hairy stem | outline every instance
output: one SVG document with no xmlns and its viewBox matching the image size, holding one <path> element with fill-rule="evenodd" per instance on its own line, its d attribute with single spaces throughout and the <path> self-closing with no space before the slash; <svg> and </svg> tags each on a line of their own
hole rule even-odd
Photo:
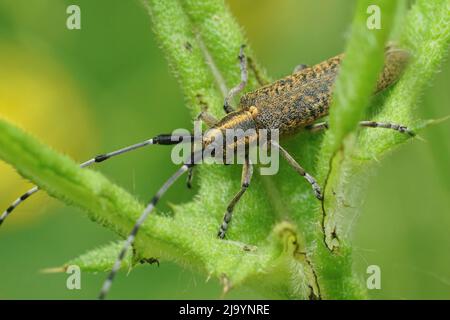
<svg viewBox="0 0 450 320">
<path fill-rule="evenodd" d="M 374 84 L 382 65 L 384 47 L 396 14 L 395 1 L 378 1 L 382 14 L 383 29 L 370 31 L 366 25 L 368 0 L 358 1 L 344 62 L 337 82 L 330 114 L 330 130 L 324 135 L 307 133 L 283 143 L 306 169 L 314 173 L 325 190 L 325 201 L 322 205 L 312 194 L 309 186 L 286 165 L 281 163 L 279 175 L 264 180 L 256 177 L 235 211 L 227 241 L 216 240 L 217 230 L 228 202 L 239 189 L 240 166 L 207 166 L 199 169 L 199 190 L 193 201 L 173 206 L 174 216 L 168 217 L 154 213 L 143 226 L 136 239 L 134 256 L 129 255 L 122 267 L 126 269 L 142 259 L 156 258 L 173 261 L 221 280 L 225 290 L 245 285 L 271 298 L 302 299 L 314 298 L 343 299 L 365 298 L 365 293 L 352 268 L 351 247 L 343 227 L 349 217 L 347 202 L 362 200 L 358 172 L 371 166 L 369 161 L 405 140 L 404 136 L 376 129 L 356 133 L 358 121 L 364 116 Z M 222 116 L 223 97 L 226 90 L 239 82 L 239 69 L 237 57 L 241 44 L 248 44 L 238 25 L 223 2 L 218 0 L 180 1 L 144 0 L 145 5 L 151 16 L 156 37 L 194 115 L 206 107 L 217 116 Z M 0 158 L 9 163 L 22 175 L 56 198 L 85 210 L 91 219 L 116 232 L 122 237 L 127 235 L 143 207 L 133 196 L 92 170 L 81 170 L 76 163 L 43 144 L 5 120 L 0 119 Z M 413 61 L 400 82 L 390 91 L 376 114 L 376 119 L 393 121 L 419 128 L 423 123 L 416 121 L 412 109 L 424 88 L 430 81 L 448 50 L 449 38 L 449 6 L 446 0 L 427 1 L 419 0 L 410 11 L 401 27 L 395 26 L 401 36 L 400 45 L 412 51 Z M 71 260 L 87 271 L 108 271 L 121 245 L 114 243 Z M 246 48 L 253 66 L 247 91 L 255 89 L 261 81 L 266 82 L 268 78 L 255 60 L 251 48 Z"/>
</svg>

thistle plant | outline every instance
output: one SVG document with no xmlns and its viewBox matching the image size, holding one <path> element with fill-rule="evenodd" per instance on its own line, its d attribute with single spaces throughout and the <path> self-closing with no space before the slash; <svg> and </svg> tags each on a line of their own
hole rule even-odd
<svg viewBox="0 0 450 320">
<path fill-rule="evenodd" d="M 372 168 L 374 162 L 407 140 L 406 136 L 386 130 L 359 130 L 357 124 L 363 118 L 405 124 L 417 132 L 435 121 L 418 119 L 415 112 L 420 96 L 429 84 L 447 53 L 450 36 L 450 7 L 447 0 L 417 0 L 407 12 L 404 1 L 378 1 L 382 16 L 382 29 L 369 31 L 366 24 L 369 1 L 361 0 L 357 4 L 343 63 L 335 88 L 329 119 L 330 130 L 323 134 L 304 132 L 286 142 L 286 149 L 318 178 L 319 183 L 324 189 L 325 201 L 319 202 L 301 178 L 293 175 L 286 164 L 280 163 L 280 172 L 274 176 L 255 176 L 252 185 L 236 209 L 232 227 L 227 234 L 228 240 L 217 240 L 216 233 L 227 202 L 237 190 L 240 168 L 234 165 L 225 167 L 218 165 L 198 166 L 199 193 L 188 203 L 174 205 L 170 216 L 156 211 L 148 219 L 138 234 L 133 252 L 129 252 L 122 266 L 125 271 L 139 265 L 140 260 L 156 257 L 162 262 L 171 261 L 221 281 L 225 292 L 236 287 L 248 287 L 269 298 L 294 299 L 358 299 L 367 297 L 362 280 L 352 271 L 352 247 L 348 231 L 351 214 L 364 197 L 365 173 Z M 237 58 L 240 46 L 249 42 L 222 0 L 145 0 L 144 4 L 152 20 L 154 32 L 185 97 L 186 105 L 195 117 L 204 107 L 218 118 L 223 116 L 223 99 L 228 89 L 241 81 Z M 22 175 L 59 200 L 82 209 L 91 219 L 125 238 L 144 208 L 144 204 L 99 173 L 89 169 L 80 169 L 76 163 L 5 120 L 0 119 L 0 158 L 11 165 Z M 399 82 L 378 97 L 370 97 L 383 63 L 384 49 L 388 40 L 395 40 L 398 46 L 411 53 L 411 62 Z M 113 242 L 66 262 L 63 266 L 77 264 L 84 272 L 106 272 L 111 268 L 123 243 Z M 248 45 L 246 51 L 252 69 L 246 90 L 250 91 L 273 80 L 258 63 Z"/>
</svg>

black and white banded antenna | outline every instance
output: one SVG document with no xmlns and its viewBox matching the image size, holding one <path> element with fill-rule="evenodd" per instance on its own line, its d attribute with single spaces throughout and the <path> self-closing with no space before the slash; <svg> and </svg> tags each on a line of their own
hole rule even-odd
<svg viewBox="0 0 450 320">
<path fill-rule="evenodd" d="M 165 193 L 172 185 L 175 181 L 191 168 L 195 165 L 193 164 L 184 164 L 168 179 L 158 191 L 148 204 L 143 212 L 133 227 L 132 231 L 129 234 L 108 276 L 104 282 L 100 293 L 98 298 L 101 300 L 105 299 L 111 287 L 113 281 L 122 264 L 127 252 L 133 244 L 137 234 L 140 228 L 157 204 L 160 199 Z"/>
<path fill-rule="evenodd" d="M 127 252 L 132 245 L 140 228 L 147 218 L 151 213 L 161 198 L 172 185 L 176 181 L 186 172 L 188 171 L 203 158 L 203 155 L 208 153 L 215 145 L 211 145 L 204 150 L 203 148 L 200 150 L 192 152 L 185 162 L 185 164 L 178 169 L 162 186 L 148 204 L 136 222 L 128 236 L 108 276 L 104 282 L 98 298 L 102 301 L 109 292 L 113 281 L 122 264 Z"/>
<path fill-rule="evenodd" d="M 95 163 L 99 163 L 109 159 L 116 156 L 150 145 L 170 145 L 177 144 L 183 142 L 188 142 L 192 141 L 192 136 L 180 136 L 176 135 L 162 134 L 150 139 L 107 153 L 99 155 L 79 165 L 83 168 L 90 166 Z M 19 206 L 27 199 L 31 196 L 36 193 L 40 190 L 38 186 L 35 186 L 29 190 L 17 199 L 1 214 L 0 219 L 0 227 L 8 216 Z"/>
</svg>

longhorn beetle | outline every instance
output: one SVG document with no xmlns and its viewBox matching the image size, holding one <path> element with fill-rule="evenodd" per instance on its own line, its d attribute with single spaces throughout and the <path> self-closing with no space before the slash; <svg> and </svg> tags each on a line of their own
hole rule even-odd
<svg viewBox="0 0 450 320">
<path fill-rule="evenodd" d="M 212 146 L 217 132 L 222 133 L 227 129 L 254 129 L 256 137 L 261 130 L 278 130 L 280 138 L 293 134 L 301 129 L 314 130 L 324 130 L 328 128 L 327 122 L 314 123 L 328 114 L 335 80 L 343 57 L 343 53 L 311 67 L 303 65 L 296 68 L 293 74 L 241 96 L 238 111 L 231 106 L 231 100 L 245 88 L 248 79 L 247 64 L 243 45 L 240 50 L 239 58 L 241 74 L 241 82 L 230 90 L 224 101 L 225 116 L 220 121 L 203 109 L 198 118 L 205 122 L 210 128 L 204 134 L 201 143 L 201 150 L 193 151 L 188 159 L 162 186 L 149 203 L 133 227 L 101 290 L 99 298 L 104 299 L 127 251 L 133 243 L 140 227 L 156 205 L 161 197 L 179 177 L 188 171 L 188 187 L 191 181 L 193 168 L 204 151 Z M 407 63 L 409 55 L 406 51 L 389 46 L 385 49 L 385 63 L 375 88 L 376 93 L 388 87 L 398 79 Z M 99 155 L 81 164 L 82 168 L 149 145 L 172 145 L 193 140 L 193 136 L 162 134 L 151 139 L 108 153 Z M 218 232 L 218 237 L 223 239 L 232 218 L 233 210 L 249 186 L 253 171 L 252 165 L 246 153 L 243 165 L 241 187 L 228 205 Z M 267 143 L 271 148 L 277 148 L 283 157 L 295 171 L 305 178 L 312 188 L 317 199 L 322 200 L 323 196 L 320 187 L 314 178 L 304 170 L 288 152 L 274 140 L 270 139 Z M 359 126 L 386 128 L 414 136 L 414 132 L 403 125 L 370 121 L 361 121 Z M 0 217 L 1 225 L 8 215 L 25 200 L 40 189 L 36 186 L 14 201 Z M 249 139 L 242 139 L 229 145 L 225 145 L 223 149 L 236 148 L 237 144 L 248 145 Z"/>
</svg>

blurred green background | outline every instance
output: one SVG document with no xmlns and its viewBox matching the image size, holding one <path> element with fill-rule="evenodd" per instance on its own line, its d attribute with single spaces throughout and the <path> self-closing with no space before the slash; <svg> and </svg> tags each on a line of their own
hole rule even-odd
<svg viewBox="0 0 450 320">
<path fill-rule="evenodd" d="M 0 0 L 0 113 L 56 148 L 81 161 L 99 153 L 112 150 L 176 128 L 190 128 L 190 117 L 175 79 L 171 75 L 151 31 L 150 18 L 138 0 L 63 1 L 59 0 Z M 449 299 L 450 293 L 450 121 L 429 129 L 422 134 L 427 142 L 414 141 L 405 145 L 382 161 L 370 180 L 366 201 L 354 226 L 354 248 L 355 271 L 364 280 L 367 265 L 380 265 L 382 273 L 382 289 L 369 291 L 371 298 L 404 299 L 430 298 Z M 66 274 L 40 274 L 39 269 L 57 266 L 95 247 L 116 239 L 115 235 L 87 219 L 80 211 L 63 205 L 41 193 L 17 210 L 0 230 L 0 299 L 69 299 L 96 298 L 105 274 L 82 274 L 82 290 L 66 290 Z M 355 1 L 341 0 L 302 1 L 296 0 L 229 0 L 229 5 L 245 31 L 258 58 L 273 77 L 280 77 L 290 73 L 297 63 L 314 64 L 343 51 L 353 13 Z M 204 277 L 165 261 L 159 268 L 154 265 L 137 268 L 127 275 L 120 274 L 109 297 L 144 299 L 220 298 L 220 285 L 214 279 L 206 283 Z M 103 164 L 95 168 L 143 200 L 149 198 L 176 167 L 170 162 L 170 149 L 156 146 Z M 421 101 L 419 111 L 422 118 L 438 118 L 449 114 L 450 89 L 450 64 L 448 60 Z M 11 168 L 0 162 L 0 208 L 4 208 L 30 186 Z M 179 183 L 169 193 L 161 205 L 167 209 L 167 203 L 188 201 L 195 192 L 186 189 L 183 183 Z M 74 3 L 81 7 L 82 30 L 66 29 L 66 7 Z M 253 293 L 240 290 L 229 294 L 230 298 L 258 298 Z"/>
</svg>

